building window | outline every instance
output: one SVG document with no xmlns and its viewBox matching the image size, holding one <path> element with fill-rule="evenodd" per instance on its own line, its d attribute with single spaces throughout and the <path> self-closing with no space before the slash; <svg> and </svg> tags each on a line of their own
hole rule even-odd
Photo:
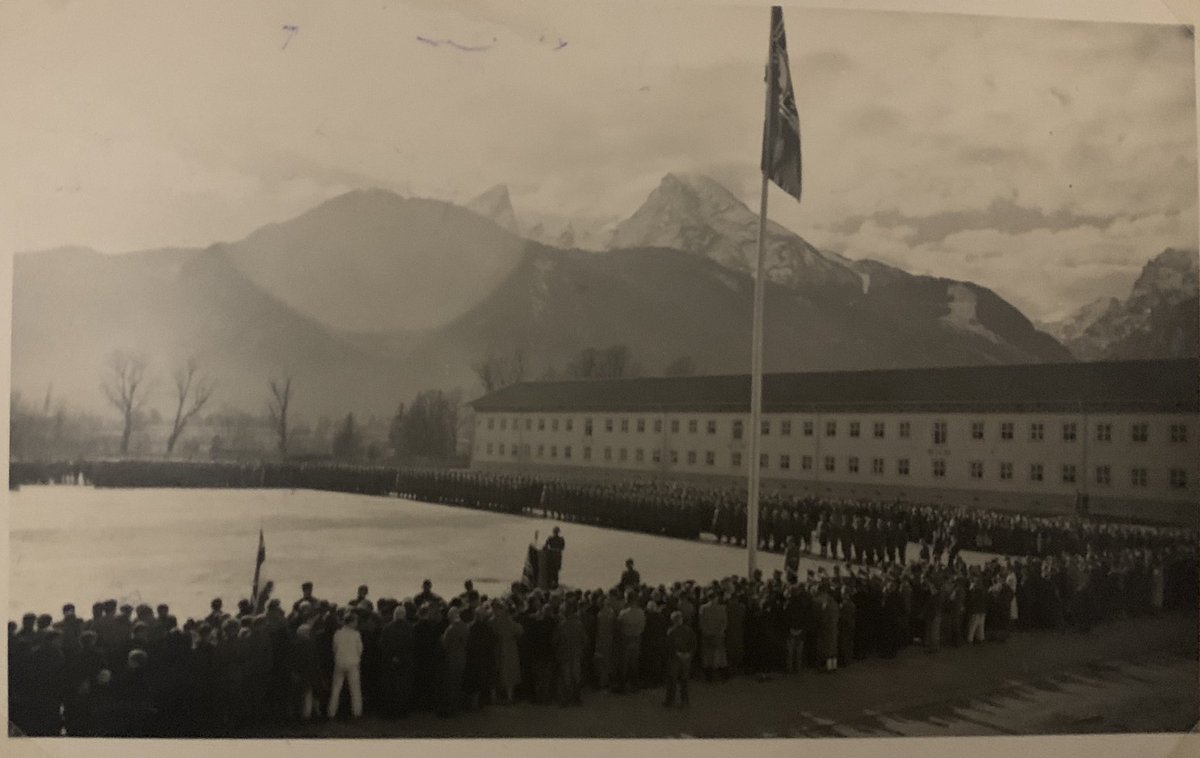
<svg viewBox="0 0 1200 758">
<path fill-rule="evenodd" d="M 494 418 L 489 417 L 487 421 L 487 428 L 489 431 L 494 429 Z"/>
<path fill-rule="evenodd" d="M 670 426 L 670 430 L 672 434 L 678 434 L 680 430 L 680 423 L 678 419 L 672 419 Z"/>
<path fill-rule="evenodd" d="M 899 422 L 898 435 L 901 439 L 909 439 L 911 436 L 911 427 L 910 422 L 904 421 Z"/>
<path fill-rule="evenodd" d="M 525 421 L 525 427 L 526 431 L 530 431 L 532 428 L 532 419 L 527 418 Z"/>
<path fill-rule="evenodd" d="M 872 458 L 872 473 L 875 475 L 882 475 L 884 472 L 884 458 Z"/>
<path fill-rule="evenodd" d="M 620 431 L 623 433 L 629 433 L 629 419 L 620 419 Z"/>
<path fill-rule="evenodd" d="M 1077 435 L 1077 425 L 1073 422 L 1063 423 L 1062 436 L 1064 442 L 1075 442 Z"/>
<path fill-rule="evenodd" d="M 1096 426 L 1096 441 L 1101 442 L 1111 442 L 1112 436 L 1112 425 L 1109 423 L 1101 423 Z"/>
<path fill-rule="evenodd" d="M 555 417 L 551 422 L 551 431 L 557 432 L 559 428 L 559 420 Z"/>
<path fill-rule="evenodd" d="M 761 436 L 769 436 L 770 432 L 770 421 L 767 419 L 761 419 Z"/>
<path fill-rule="evenodd" d="M 487 455 L 491 455 L 493 452 L 493 444 L 489 442 L 486 446 L 486 451 Z"/>
<path fill-rule="evenodd" d="M 898 459 L 897 464 L 897 473 L 901 476 L 908 476 L 910 471 L 910 464 L 909 459 L 905 458 L 903 459 Z"/>
<path fill-rule="evenodd" d="M 584 435 L 589 437 L 593 435 L 593 419 L 589 417 L 585 418 L 584 425 Z"/>
<path fill-rule="evenodd" d="M 636 423 L 636 429 L 637 433 L 645 433 L 645 419 L 639 418 Z"/>
<path fill-rule="evenodd" d="M 761 453 L 759 463 L 761 469 L 767 469 L 769 466 L 769 456 L 765 453 Z"/>
<path fill-rule="evenodd" d="M 690 465 L 695 465 L 697 460 L 697 452 L 693 450 L 688 452 L 687 457 L 687 463 Z"/>
<path fill-rule="evenodd" d="M 802 430 L 803 436 L 808 437 L 812 437 L 814 434 L 814 422 L 810 421 L 804 421 L 802 424 Z"/>
<path fill-rule="evenodd" d="M 511 453 L 512 457 L 518 457 L 519 453 L 519 445 L 513 445 L 511 449 Z"/>
<path fill-rule="evenodd" d="M 1102 466 L 1097 466 L 1095 472 L 1095 480 L 1097 485 L 1102 485 L 1106 486 L 1111 484 L 1111 467 L 1106 465 Z"/>
<path fill-rule="evenodd" d="M 688 433 L 692 434 L 696 434 L 698 431 L 698 420 L 694 419 L 690 419 L 688 422 Z"/>
<path fill-rule="evenodd" d="M 731 465 L 736 468 L 740 468 L 742 465 L 742 454 L 739 452 L 734 452 L 731 456 Z"/>
<path fill-rule="evenodd" d="M 656 448 L 652 450 L 652 462 L 655 464 L 661 464 L 661 449 Z"/>
<path fill-rule="evenodd" d="M 740 420 L 735 420 L 732 424 L 732 439 L 739 440 L 743 438 L 743 422 Z"/>
<path fill-rule="evenodd" d="M 1148 473 L 1146 468 L 1142 467 L 1136 467 L 1131 469 L 1131 485 L 1135 487 L 1146 487 L 1148 484 Z"/>
<path fill-rule="evenodd" d="M 1012 440 L 1014 436 L 1014 424 L 1011 422 L 1002 422 L 1001 425 L 1000 438 L 1003 440 Z"/>
<path fill-rule="evenodd" d="M 628 460 L 628 452 L 627 448 L 623 447 L 619 449 L 619 461 L 624 462 Z"/>
<path fill-rule="evenodd" d="M 933 459 L 932 464 L 932 473 L 934 478 L 944 478 L 946 473 L 946 463 L 944 459 Z"/>
<path fill-rule="evenodd" d="M 552 445 L 550 448 L 550 458 L 557 458 L 558 449 L 556 445 Z"/>
<path fill-rule="evenodd" d="M 828 472 L 835 472 L 836 468 L 836 464 L 834 456 L 826 456 L 824 463 L 825 470 Z"/>
<path fill-rule="evenodd" d="M 607 446 L 604 449 L 604 461 L 612 461 L 612 448 Z"/>
<path fill-rule="evenodd" d="M 613 419 L 607 418 L 605 421 L 605 429 L 606 433 L 612 433 L 614 429 Z"/>
<path fill-rule="evenodd" d="M 781 454 L 779 460 L 779 468 L 782 470 L 790 470 L 790 456 L 787 454 Z"/>
<path fill-rule="evenodd" d="M 589 446 L 583 446 L 583 458 L 586 462 L 591 460 L 591 452 L 592 448 Z"/>
<path fill-rule="evenodd" d="M 859 461 L 857 457 L 848 457 L 848 463 L 847 467 L 849 473 L 858 473 L 859 467 Z"/>
<path fill-rule="evenodd" d="M 678 450 L 671 449 L 669 453 L 670 464 L 674 465 L 678 463 Z"/>
<path fill-rule="evenodd" d="M 938 445 L 943 445 L 947 444 L 947 424 L 943 421 L 938 421 L 933 424 L 932 434 L 933 440 L 933 444 Z"/>
<path fill-rule="evenodd" d="M 1041 441 L 1044 437 L 1044 425 L 1039 422 L 1030 424 L 1030 441 Z"/>
<path fill-rule="evenodd" d="M 1066 484 L 1072 484 L 1076 482 L 1076 476 L 1077 470 L 1075 464 L 1064 464 L 1062 467 L 1062 482 Z"/>
<path fill-rule="evenodd" d="M 663 430 L 663 424 L 662 419 L 655 419 L 654 424 L 654 433 L 661 433 Z"/>
<path fill-rule="evenodd" d="M 885 438 L 885 433 L 886 427 L 884 422 L 874 422 L 873 427 L 873 434 L 875 438 L 881 439 Z"/>
<path fill-rule="evenodd" d="M 1044 477 L 1043 465 L 1039 463 L 1034 463 L 1030 465 L 1030 481 L 1035 482 L 1042 482 Z"/>
<path fill-rule="evenodd" d="M 568 417 L 565 421 L 565 431 L 569 432 L 573 431 L 573 419 Z"/>
<path fill-rule="evenodd" d="M 984 440 L 984 422 L 980 421 L 976 421 L 971 423 L 971 437 L 975 440 Z"/>
<path fill-rule="evenodd" d="M 540 444 L 537 447 L 537 455 L 539 458 L 544 456 L 544 445 Z"/>
<path fill-rule="evenodd" d="M 835 437 L 837 432 L 837 421 L 827 421 L 826 426 L 825 437 Z"/>
<path fill-rule="evenodd" d="M 1013 480 L 1013 464 L 1010 462 L 1001 462 L 999 469 L 999 476 L 1001 480 Z"/>
<path fill-rule="evenodd" d="M 1169 470 L 1169 479 L 1170 487 L 1174 489 L 1187 489 L 1187 473 L 1185 469 L 1174 468 Z"/>
<path fill-rule="evenodd" d="M 1170 427 L 1170 441 L 1173 443 L 1187 443 L 1187 426 L 1184 424 L 1172 424 Z"/>
<path fill-rule="evenodd" d="M 564 446 L 564 459 L 572 459 L 572 450 L 571 446 Z"/>
<path fill-rule="evenodd" d="M 498 454 L 503 457 L 506 453 L 506 447 L 505 443 L 500 443 L 498 446 Z"/>
<path fill-rule="evenodd" d="M 716 434 L 717 430 L 717 424 L 716 420 L 711 420 L 711 419 L 707 421 L 706 430 L 709 435 Z"/>
<path fill-rule="evenodd" d="M 500 419 L 499 429 L 503 431 L 507 429 L 507 417 Z"/>
<path fill-rule="evenodd" d="M 849 436 L 852 438 L 856 438 L 860 437 L 860 422 L 855 421 L 849 423 Z"/>
<path fill-rule="evenodd" d="M 805 455 L 801 457 L 801 469 L 805 471 L 810 471 L 813 467 L 813 456 L 809 455 Z"/>
<path fill-rule="evenodd" d="M 1132 425 L 1132 442 L 1144 443 L 1148 441 L 1148 423 L 1138 423 Z"/>
<path fill-rule="evenodd" d="M 635 462 L 641 463 L 644 462 L 644 451 L 641 447 L 635 450 Z"/>
<path fill-rule="evenodd" d="M 705 466 L 715 466 L 715 452 L 711 451 L 706 451 L 705 458 Z"/>
<path fill-rule="evenodd" d="M 969 474 L 971 479 L 983 479 L 983 473 L 984 465 L 982 461 L 971 461 L 969 464 Z"/>
<path fill-rule="evenodd" d="M 791 436 L 791 420 L 782 420 L 780 423 L 780 436 Z"/>
</svg>

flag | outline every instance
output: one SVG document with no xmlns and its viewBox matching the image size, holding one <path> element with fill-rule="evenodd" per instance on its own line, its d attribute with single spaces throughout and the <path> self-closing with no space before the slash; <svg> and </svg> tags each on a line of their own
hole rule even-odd
<svg viewBox="0 0 1200 758">
<path fill-rule="evenodd" d="M 762 170 L 765 176 L 790 195 L 799 200 L 801 196 L 801 179 L 802 167 L 799 120 L 790 73 L 786 44 L 786 38 L 781 7 L 773 6 L 771 13 L 771 34 L 767 76 L 768 91 L 762 150 Z"/>
<path fill-rule="evenodd" d="M 254 573 L 250 602 L 255 605 L 256 611 L 260 599 L 259 590 L 260 570 L 265 560 L 266 554 L 265 544 L 263 532 L 260 526 L 259 543 L 256 558 L 256 565 Z"/>
<path fill-rule="evenodd" d="M 537 547 L 538 533 L 536 530 L 533 539 L 528 547 L 526 558 L 523 568 L 521 581 L 526 586 L 530 588 L 536 588 L 538 585 L 539 556 Z"/>
<path fill-rule="evenodd" d="M 534 544 L 530 544 L 527 551 L 527 554 L 522 574 L 522 583 L 526 586 L 532 589 L 538 587 L 538 550 Z"/>
</svg>

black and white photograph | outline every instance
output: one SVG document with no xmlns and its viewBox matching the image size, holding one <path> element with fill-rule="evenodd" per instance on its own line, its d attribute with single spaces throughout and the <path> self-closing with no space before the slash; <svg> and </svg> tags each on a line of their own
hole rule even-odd
<svg viewBox="0 0 1200 758">
<path fill-rule="evenodd" d="M 928 738 L 1184 736 L 1200 727 L 1200 267 L 1195 20 L 1160 2 L 1101 3 L 1103 14 L 1022 2 L 941 4 L 621 1 L 381 0 L 370 2 L 0 1 L 0 246 L 11 259 L 7 540 L 7 746 L 51 751 L 133 738 L 255 746 L 470 740 L 483 752 L 545 740 L 639 740 L 799 752 L 852 743 L 904 751 Z"/>
</svg>

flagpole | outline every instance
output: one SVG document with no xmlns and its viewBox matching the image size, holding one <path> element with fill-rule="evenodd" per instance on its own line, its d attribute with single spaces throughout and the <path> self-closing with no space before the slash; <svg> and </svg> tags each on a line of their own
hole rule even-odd
<svg viewBox="0 0 1200 758">
<path fill-rule="evenodd" d="M 752 579 L 757 567 L 757 554 L 761 467 L 759 462 L 761 434 L 763 313 L 764 291 L 764 267 L 769 178 L 765 166 L 762 172 L 761 193 L 753 307 L 751 393 L 751 401 L 749 431 L 749 475 L 746 536 L 748 569 L 748 576 Z M 769 28 L 768 61 L 766 68 L 764 146 L 771 133 L 774 78 L 772 68 L 774 57 L 771 50 L 773 25 Z"/>
</svg>

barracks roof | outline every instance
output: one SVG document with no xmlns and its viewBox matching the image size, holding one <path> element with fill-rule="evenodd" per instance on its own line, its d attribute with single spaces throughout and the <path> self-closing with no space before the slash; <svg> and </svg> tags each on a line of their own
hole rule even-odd
<svg viewBox="0 0 1200 758">
<path fill-rule="evenodd" d="M 1087 411 L 1200 412 L 1200 359 L 1177 359 L 883 370 L 765 374 L 763 380 L 763 412 L 909 411 L 1076 412 Z M 690 412 L 749 412 L 750 375 L 682 377 L 524 382 L 503 388 L 469 403 L 477 412 Z"/>
</svg>

